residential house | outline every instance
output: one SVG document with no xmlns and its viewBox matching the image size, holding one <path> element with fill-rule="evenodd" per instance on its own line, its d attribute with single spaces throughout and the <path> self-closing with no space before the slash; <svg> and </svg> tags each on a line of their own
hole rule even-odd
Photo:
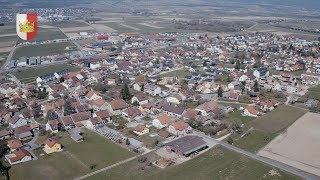
<svg viewBox="0 0 320 180">
<path fill-rule="evenodd" d="M 109 110 L 102 110 L 94 112 L 93 117 L 100 117 L 103 121 L 108 122 L 112 121 L 111 120 L 111 117 L 109 112 L 107 111 Z"/>
<path fill-rule="evenodd" d="M 186 109 L 183 114 L 184 115 L 182 115 L 184 120 L 188 120 L 193 119 L 198 115 L 200 114 L 200 111 L 194 109 L 188 108 L 190 109 Z"/>
<path fill-rule="evenodd" d="M 168 127 L 168 132 L 177 136 L 181 136 L 185 135 L 191 131 L 192 131 L 192 128 L 189 126 L 190 125 L 182 121 L 178 121 L 176 122 L 175 122 Z"/>
<path fill-rule="evenodd" d="M 184 111 L 184 108 L 180 107 L 170 104 L 163 106 L 162 109 L 164 112 L 173 117 L 181 118 Z"/>
<path fill-rule="evenodd" d="M 21 163 L 29 161 L 31 161 L 33 157 L 32 156 L 28 151 L 23 148 L 19 148 L 15 150 L 12 153 L 5 156 L 8 162 L 12 165 Z"/>
<path fill-rule="evenodd" d="M 131 121 L 138 117 L 142 115 L 142 114 L 141 110 L 137 107 L 130 107 L 126 109 L 122 112 L 122 116 L 126 119 L 130 121 Z"/>
<path fill-rule="evenodd" d="M 30 126 L 26 125 L 22 126 L 21 126 L 14 129 L 15 135 L 18 139 L 23 140 L 27 140 L 32 138 L 33 136 L 33 134 L 30 128 Z"/>
<path fill-rule="evenodd" d="M 149 102 L 148 98 L 146 94 L 142 92 L 138 92 L 140 93 L 137 93 L 132 97 L 131 102 L 132 103 L 136 102 L 140 104 L 138 105 L 142 105 L 145 104 Z"/>
<path fill-rule="evenodd" d="M 63 125 L 59 120 L 60 119 L 55 119 L 53 120 L 49 120 L 46 124 L 46 131 L 50 131 L 52 133 L 58 133 L 61 129 Z"/>
<path fill-rule="evenodd" d="M 9 146 L 10 152 L 13 152 L 17 149 L 23 147 L 23 145 L 21 141 L 17 139 L 12 139 L 14 140 L 8 140 L 7 144 L 8 148 Z"/>
<path fill-rule="evenodd" d="M 138 135 L 140 135 L 138 136 L 144 135 L 148 133 L 149 133 L 149 129 L 144 125 L 138 124 L 140 125 L 138 125 L 135 127 L 133 132 Z"/>
<path fill-rule="evenodd" d="M 102 99 L 102 97 L 98 95 L 96 95 L 98 94 L 93 91 L 89 91 L 86 95 L 87 100 L 93 101 L 92 100 Z"/>
<path fill-rule="evenodd" d="M 93 129 L 97 127 L 101 127 L 101 126 L 105 125 L 105 121 L 104 121 L 99 117 L 95 117 L 91 118 L 89 120 L 85 121 L 84 126 L 89 129 Z"/>
<path fill-rule="evenodd" d="M 157 118 L 152 121 L 152 125 L 158 129 L 161 129 L 167 127 L 172 124 L 172 121 L 170 117 L 166 114 L 162 113 L 163 114 L 159 114 Z"/>
<path fill-rule="evenodd" d="M 244 115 L 247 116 L 258 117 L 261 113 L 257 110 L 256 110 L 254 106 L 247 106 L 244 110 Z"/>
<path fill-rule="evenodd" d="M 218 107 L 219 109 L 219 104 L 217 102 L 213 101 L 208 101 L 210 102 L 206 102 L 203 104 L 198 106 L 195 110 L 200 111 L 200 112 L 202 116 L 206 116 L 210 113 L 217 109 Z"/>
<path fill-rule="evenodd" d="M 144 92 L 152 96 L 160 95 L 161 93 L 161 88 L 153 84 L 146 84 L 144 88 Z"/>
<path fill-rule="evenodd" d="M 44 146 L 43 150 L 48 154 L 56 152 L 58 152 L 62 151 L 62 146 L 57 140 L 50 138 L 49 138 L 44 142 Z"/>
<path fill-rule="evenodd" d="M 68 116 L 66 116 L 60 117 L 60 121 L 62 124 L 65 130 L 69 130 L 76 127 L 75 126 L 75 125 L 70 115 Z"/>
<path fill-rule="evenodd" d="M 179 104 L 181 103 L 182 99 L 182 97 L 177 93 L 175 94 L 174 94 L 171 96 L 167 97 L 167 99 L 166 99 L 168 103 Z"/>
<path fill-rule="evenodd" d="M 28 120 L 24 118 L 19 117 L 19 116 L 16 115 L 14 116 L 8 120 L 9 126 L 14 129 L 15 128 L 26 125 L 28 124 Z"/>
<path fill-rule="evenodd" d="M 127 103 L 124 100 L 120 99 L 116 99 L 118 100 L 114 100 L 109 103 L 108 110 L 112 115 L 120 115 L 122 110 L 126 109 L 128 107 Z"/>
<path fill-rule="evenodd" d="M 108 104 L 105 100 L 101 99 L 95 99 L 97 100 L 93 100 L 89 102 L 94 110 L 98 111 L 101 110 L 107 110 L 109 107 L 109 102 Z"/>
<path fill-rule="evenodd" d="M 12 136 L 11 135 L 10 131 L 9 131 L 5 129 L 4 129 L 0 131 L 0 140 L 3 140 L 8 139 Z"/>
</svg>

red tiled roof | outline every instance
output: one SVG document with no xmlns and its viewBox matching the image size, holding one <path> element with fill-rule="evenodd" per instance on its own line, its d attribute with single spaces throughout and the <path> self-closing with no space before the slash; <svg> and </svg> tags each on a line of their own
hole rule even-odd
<svg viewBox="0 0 320 180">
<path fill-rule="evenodd" d="M 54 146 L 54 145 L 58 143 L 57 140 L 49 138 L 44 142 L 44 144 L 49 146 L 50 148 Z"/>
<path fill-rule="evenodd" d="M 158 118 L 158 119 L 162 125 L 168 124 L 167 125 L 173 124 L 172 123 L 172 121 L 170 117 L 166 114 L 163 113 L 159 115 Z"/>
<path fill-rule="evenodd" d="M 9 140 L 7 143 L 7 144 L 10 149 L 15 149 L 19 148 L 23 146 L 20 140 L 16 139 L 12 139 L 14 140 Z"/>
<path fill-rule="evenodd" d="M 20 160 L 27 156 L 31 156 L 31 154 L 23 148 L 19 148 L 17 149 L 13 152 L 13 154 L 14 156 L 10 158 L 11 163 L 12 162 L 15 162 Z"/>
<path fill-rule="evenodd" d="M 120 99 L 116 100 L 114 100 L 110 102 L 112 109 L 115 110 L 124 109 L 128 107 L 126 102 L 124 100 Z"/>
<path fill-rule="evenodd" d="M 175 129 L 181 131 L 189 127 L 190 126 L 186 123 L 182 121 L 176 121 L 178 122 L 174 122 L 172 125 Z"/>
</svg>

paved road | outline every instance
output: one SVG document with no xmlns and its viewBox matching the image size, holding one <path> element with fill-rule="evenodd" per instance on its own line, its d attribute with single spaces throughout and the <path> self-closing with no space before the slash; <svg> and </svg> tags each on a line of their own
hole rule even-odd
<svg viewBox="0 0 320 180">
<path fill-rule="evenodd" d="M 216 100 L 216 102 L 226 103 L 233 104 L 246 105 L 247 106 L 254 105 L 254 103 L 252 103 L 250 104 L 237 102 L 227 101 Z"/>
<path fill-rule="evenodd" d="M 259 156 L 255 154 L 242 149 L 236 147 L 227 143 L 220 141 L 217 140 L 209 136 L 206 137 L 206 139 L 211 139 L 212 142 L 219 144 L 224 147 L 230 150 L 235 152 L 246 156 L 251 158 L 269 165 L 290 173 L 305 179 L 312 180 L 316 180 L 320 179 L 320 177 L 317 176 L 303 171 L 294 167 L 289 166 L 285 164 L 269 159 Z M 207 135 L 204 135 L 201 133 L 201 136 L 205 136 Z M 200 132 L 198 132 L 199 133 L 200 135 Z"/>
</svg>

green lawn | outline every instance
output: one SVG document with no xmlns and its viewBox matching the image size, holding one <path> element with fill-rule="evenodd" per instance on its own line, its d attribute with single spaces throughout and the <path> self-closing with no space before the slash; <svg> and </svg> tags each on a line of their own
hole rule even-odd
<svg viewBox="0 0 320 180">
<path fill-rule="evenodd" d="M 240 119 L 241 123 L 245 124 L 257 118 L 253 117 L 247 116 L 242 116 L 241 113 L 241 111 L 237 110 L 234 111 L 228 114 L 228 119 L 235 121 L 239 121 Z"/>
<path fill-rule="evenodd" d="M 279 133 L 288 127 L 292 124 L 299 118 L 307 112 L 307 111 L 297 108 L 290 106 L 283 105 L 264 115 L 249 123 L 249 126 L 253 126 L 256 129 L 262 130 L 262 131 L 270 133 Z"/>
<path fill-rule="evenodd" d="M 64 147 L 63 152 L 55 153 L 48 155 L 44 153 L 41 149 L 34 151 L 40 158 L 37 160 L 12 166 L 9 172 L 10 174 L 10 179 L 15 180 L 32 179 L 36 180 L 47 179 L 53 180 L 60 179 L 72 179 L 115 163 L 131 157 L 135 154 L 119 146 L 97 134 L 87 129 L 83 129 L 85 141 L 78 143 L 72 140 L 66 132 L 59 134 L 59 140 Z M 41 153 L 46 155 L 42 156 L 39 156 Z M 90 168 L 94 165 L 94 169 Z"/>
<path fill-rule="evenodd" d="M 6 36 L 0 37 L 0 42 L 14 42 L 18 40 L 18 36 L 16 35 L 12 36 Z"/>
<path fill-rule="evenodd" d="M 85 134 L 84 137 L 84 141 L 79 143 L 75 143 L 72 139 L 68 137 L 64 139 L 61 143 L 65 146 L 65 150 L 70 152 L 72 154 L 78 159 L 89 167 L 94 165 L 96 166 L 95 170 L 102 168 L 128 158 L 133 157 L 134 153 L 127 150 L 114 143 L 99 135 L 90 130 L 84 129 Z"/>
<path fill-rule="evenodd" d="M 161 73 L 161 77 L 172 77 L 183 78 L 187 76 L 193 74 L 188 70 L 178 70 L 170 72 L 162 74 Z"/>
<path fill-rule="evenodd" d="M 320 85 L 313 87 L 308 89 L 308 91 L 305 95 L 304 97 L 312 99 L 315 99 L 320 100 Z"/>
<path fill-rule="evenodd" d="M 266 145 L 276 136 L 275 134 L 267 133 L 262 131 L 256 130 L 252 130 L 243 137 L 237 140 L 234 140 L 234 145 L 241 148 L 255 153 Z"/>
<path fill-rule="evenodd" d="M 58 65 L 53 65 L 45 67 L 29 70 L 18 71 L 13 73 L 13 75 L 17 77 L 20 81 L 26 83 L 35 81 L 35 79 L 39 76 L 50 73 L 53 73 L 64 69 L 68 69 L 71 71 L 78 71 L 81 69 L 78 67 L 67 64 L 56 64 Z"/>
<path fill-rule="evenodd" d="M 195 158 L 182 164 L 173 166 L 162 170 L 152 166 L 147 166 L 143 168 L 138 168 L 139 163 L 136 159 L 125 164 L 87 178 L 89 180 L 112 179 L 130 180 L 134 179 L 141 180 L 148 180 L 152 179 L 157 180 L 202 180 L 213 179 L 217 180 L 236 179 L 240 180 L 245 179 L 284 179 L 290 180 L 299 179 L 299 178 L 278 170 L 274 169 L 280 175 L 270 175 L 270 172 L 273 168 L 269 166 L 235 153 L 218 146 Z"/>
<path fill-rule="evenodd" d="M 57 28 L 39 28 L 36 37 L 31 41 L 42 41 L 47 40 L 62 39 L 67 38 L 67 36 Z M 19 38 L 19 43 L 24 42 L 28 42 Z"/>
<path fill-rule="evenodd" d="M 80 163 L 76 161 L 66 152 L 61 152 L 53 154 L 46 155 L 39 157 L 39 159 L 35 161 L 31 161 L 24 163 L 12 166 L 9 171 L 10 179 L 13 180 L 19 180 L 30 179 L 38 180 L 45 179 L 49 180 L 64 179 L 71 179 L 78 176 L 81 174 L 87 173 L 90 171 L 89 168 L 84 166 Z"/>
<path fill-rule="evenodd" d="M 64 54 L 70 51 L 71 50 L 66 50 L 66 47 L 75 47 L 75 45 L 73 43 L 69 42 L 63 42 L 59 43 L 55 43 L 38 45 L 33 45 L 23 46 L 16 49 L 12 58 L 15 59 L 17 59 L 23 56 L 29 57 L 36 56 L 58 55 Z"/>
</svg>

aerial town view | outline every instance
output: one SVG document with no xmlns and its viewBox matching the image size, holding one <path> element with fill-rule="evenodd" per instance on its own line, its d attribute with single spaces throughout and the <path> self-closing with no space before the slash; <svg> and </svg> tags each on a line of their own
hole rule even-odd
<svg viewBox="0 0 320 180">
<path fill-rule="evenodd" d="M 293 180 L 297 179 L 320 180 L 320 0 L 314 0 L 182 0 L 0 0 L 0 179 L 7 180 L 169 180 Z"/>
</svg>

